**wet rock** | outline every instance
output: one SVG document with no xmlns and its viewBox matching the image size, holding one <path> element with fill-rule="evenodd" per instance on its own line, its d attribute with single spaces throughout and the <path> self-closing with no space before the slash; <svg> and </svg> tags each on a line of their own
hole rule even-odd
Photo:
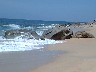
<svg viewBox="0 0 96 72">
<path fill-rule="evenodd" d="M 3 37 L 8 38 L 14 38 L 21 35 L 21 32 L 18 30 L 8 30 L 6 31 L 5 32 L 5 36 Z"/>
<path fill-rule="evenodd" d="M 49 29 L 45 31 L 44 32 L 42 36 L 42 37 L 50 39 L 59 40 L 69 39 L 72 38 L 73 32 L 73 31 L 66 27 L 59 25 L 57 25 L 53 28 Z"/>
<path fill-rule="evenodd" d="M 31 30 L 25 29 L 17 29 L 13 30 L 8 30 L 5 32 L 5 36 L 3 37 L 8 38 L 12 38 L 10 39 L 17 37 L 17 36 L 21 36 L 21 34 L 24 38 L 25 37 L 29 39 L 33 39 L 34 38 L 39 39 L 40 37 L 36 32 Z"/>
<path fill-rule="evenodd" d="M 75 37 L 78 38 L 93 38 L 95 37 L 91 34 L 84 31 L 79 31 L 75 33 Z"/>
<path fill-rule="evenodd" d="M 71 34 L 69 35 L 66 34 L 65 36 L 64 31 L 61 31 L 57 33 L 52 36 L 51 39 L 57 40 L 61 40 L 68 39 L 72 38 Z"/>
</svg>

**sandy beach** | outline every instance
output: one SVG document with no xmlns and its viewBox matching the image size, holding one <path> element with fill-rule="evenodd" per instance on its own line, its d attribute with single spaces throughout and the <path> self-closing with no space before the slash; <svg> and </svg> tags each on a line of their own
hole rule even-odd
<svg viewBox="0 0 96 72">
<path fill-rule="evenodd" d="M 0 0 L 0 72 L 96 72 L 96 0 Z"/>
<path fill-rule="evenodd" d="M 71 40 L 63 44 L 57 44 L 53 47 L 54 46 L 47 46 L 47 48 L 49 48 L 51 50 L 62 50 L 66 52 L 66 54 L 63 54 L 58 57 L 57 58 L 54 62 L 49 63 L 46 65 L 44 65 L 40 67 L 33 71 L 30 72 L 63 72 L 61 71 L 66 72 L 91 72 L 89 71 L 94 72 L 96 71 L 96 51 L 95 53 L 96 49 L 96 43 L 95 45 L 96 39 L 86 39 L 88 40 L 84 39 L 71 39 Z"/>
<path fill-rule="evenodd" d="M 56 50 L 58 51 L 59 50 L 67 52 L 64 54 L 62 54 L 57 57 L 56 58 L 54 61 L 41 66 L 33 70 L 30 70 L 30 72 L 96 72 L 96 38 L 79 38 L 80 39 L 76 38 L 71 38 L 73 39 L 65 40 L 66 42 L 61 44 L 49 45 L 45 46 L 45 49 L 47 49 L 51 51 Z M 96 37 L 96 25 L 92 25 L 92 27 L 89 26 L 91 25 L 84 25 L 82 26 L 81 27 L 81 28 L 90 33 L 91 33 Z"/>
<path fill-rule="evenodd" d="M 87 25 L 80 25 L 79 27 L 77 26 L 73 27 L 76 28 L 81 28 L 79 29 L 84 30 L 89 33 L 93 34 L 95 38 L 73 38 L 64 40 L 64 43 L 52 44 L 46 45 L 45 44 L 43 49 L 34 50 L 30 51 L 8 52 L 1 52 L 0 55 L 0 72 L 96 72 L 96 25 L 91 25 L 93 26 Z"/>
</svg>

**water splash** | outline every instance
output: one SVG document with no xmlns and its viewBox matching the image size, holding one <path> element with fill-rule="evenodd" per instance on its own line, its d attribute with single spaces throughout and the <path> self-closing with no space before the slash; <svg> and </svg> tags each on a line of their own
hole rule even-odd
<svg viewBox="0 0 96 72">
<path fill-rule="evenodd" d="M 63 43 L 63 41 L 58 41 L 47 39 L 43 40 L 39 39 L 40 40 L 32 39 L 22 39 L 22 37 L 17 37 L 14 39 L 5 39 L 1 37 L 0 40 L 0 52 L 11 51 L 23 51 L 30 50 L 39 49 L 43 48 L 43 45 L 50 44 Z"/>
</svg>

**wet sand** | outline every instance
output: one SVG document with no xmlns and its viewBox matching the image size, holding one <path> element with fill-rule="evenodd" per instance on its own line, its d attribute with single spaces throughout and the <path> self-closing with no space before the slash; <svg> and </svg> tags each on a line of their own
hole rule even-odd
<svg viewBox="0 0 96 72">
<path fill-rule="evenodd" d="M 28 72 L 32 69 L 34 69 L 40 66 L 48 63 L 54 61 L 54 59 L 60 54 L 65 52 L 61 51 L 63 52 L 54 50 L 52 51 L 41 49 L 39 50 L 26 51 L 22 52 L 24 51 L 18 52 L 1 52 L 0 55 L 0 72 Z"/>
</svg>

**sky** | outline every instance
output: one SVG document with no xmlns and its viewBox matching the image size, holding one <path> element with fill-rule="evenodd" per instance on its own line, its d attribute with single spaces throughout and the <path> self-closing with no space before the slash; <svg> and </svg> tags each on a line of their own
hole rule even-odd
<svg viewBox="0 0 96 72">
<path fill-rule="evenodd" d="M 50 21 L 48 20 L 55 21 L 72 21 L 70 22 L 75 21 L 75 22 L 82 21 L 90 21 L 96 19 L 96 0 L 0 0 L 0 18 L 4 18 L 17 19 L 26 19 L 37 20 L 41 20 Z"/>
</svg>

